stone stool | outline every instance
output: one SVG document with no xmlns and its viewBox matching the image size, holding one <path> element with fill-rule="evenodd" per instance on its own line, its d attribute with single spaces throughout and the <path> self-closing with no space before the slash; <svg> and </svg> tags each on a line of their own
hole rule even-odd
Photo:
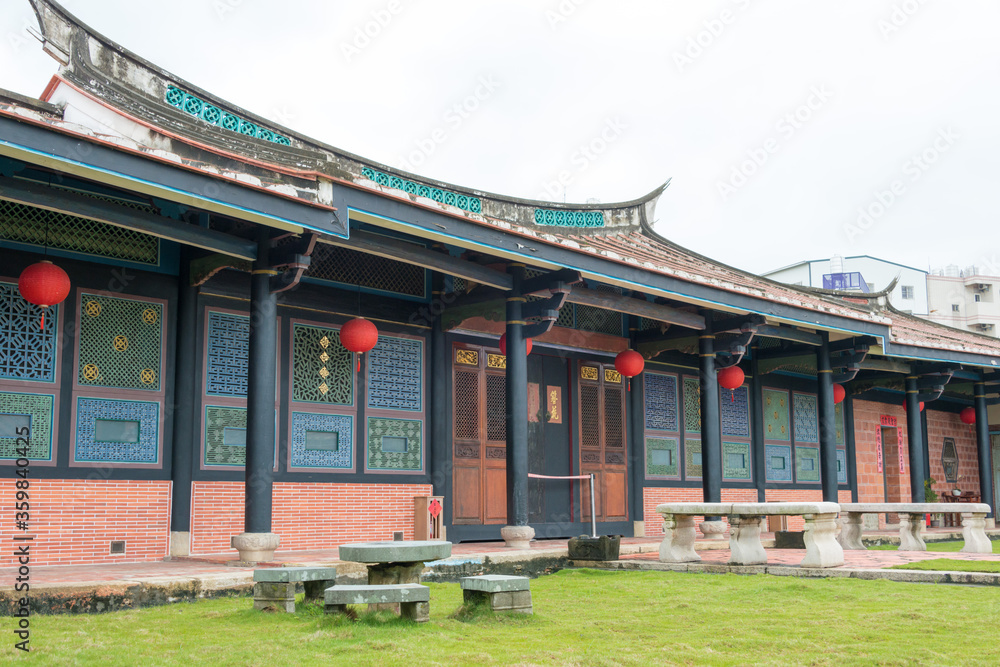
<svg viewBox="0 0 1000 667">
<path fill-rule="evenodd" d="M 461 586 L 465 603 L 470 604 L 481 604 L 488 603 L 491 610 L 496 611 L 511 611 L 529 614 L 533 613 L 528 577 L 503 575 L 481 575 L 461 578 Z"/>
<path fill-rule="evenodd" d="M 296 584 L 301 582 L 305 590 L 305 602 L 323 602 L 325 589 L 336 584 L 336 567 L 285 567 L 258 569 L 254 571 L 254 609 L 261 610 L 271 606 L 294 614 Z"/>
</svg>

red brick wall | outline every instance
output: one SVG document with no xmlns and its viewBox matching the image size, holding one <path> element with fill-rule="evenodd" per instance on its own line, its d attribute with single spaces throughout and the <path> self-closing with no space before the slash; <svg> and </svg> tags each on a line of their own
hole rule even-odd
<svg viewBox="0 0 1000 667">
<path fill-rule="evenodd" d="M 413 496 L 432 495 L 432 485 L 425 484 L 275 483 L 273 491 L 272 530 L 281 536 L 281 550 L 297 550 L 331 548 L 346 542 L 377 540 L 391 540 L 393 531 L 403 530 L 405 539 L 413 539 Z M 230 551 L 230 538 L 244 530 L 244 484 L 240 482 L 193 482 L 192 489 L 191 554 L 223 553 Z"/>
<path fill-rule="evenodd" d="M 877 466 L 876 435 L 880 425 L 880 415 L 886 415 L 896 417 L 898 436 L 898 446 L 904 450 L 904 472 L 900 477 L 902 502 L 910 502 L 909 479 L 909 465 L 908 458 L 905 454 L 908 445 L 906 415 L 901 406 L 875 402 L 855 400 L 853 404 L 854 410 L 854 428 L 859 502 L 885 502 L 884 473 L 879 472 Z M 898 460 L 884 460 L 884 466 L 894 465 L 898 471 Z"/>
<path fill-rule="evenodd" d="M 662 518 L 656 511 L 656 506 L 668 502 L 703 502 L 703 492 L 701 488 L 644 487 L 643 492 L 643 500 L 646 536 L 654 536 L 663 535 L 662 524 Z M 720 495 L 723 502 L 757 502 L 757 489 L 729 489 L 723 488 Z M 701 517 L 696 517 L 696 521 L 701 521 Z"/>
<path fill-rule="evenodd" d="M 930 476 L 937 481 L 932 488 L 940 494 L 949 493 L 956 486 L 962 490 L 980 493 L 978 455 L 974 427 L 962 423 L 958 414 L 930 410 L 927 415 L 928 429 L 928 445 L 930 469 Z M 946 437 L 954 439 L 959 461 L 958 482 L 950 483 L 945 481 L 945 475 L 941 461 L 943 445 L 943 441 Z"/>
<path fill-rule="evenodd" d="M 30 544 L 31 565 L 111 563 L 161 560 L 168 555 L 171 481 L 49 480 L 29 479 L 29 532 L 15 530 L 13 510 L 16 490 L 14 479 L 0 480 L 0 502 L 8 513 L 0 523 L 0 566 L 16 566 L 15 545 Z M 124 554 L 110 554 L 110 544 L 114 539 L 126 542 Z M 13 542 L 14 534 L 36 536 L 31 542 Z"/>
</svg>

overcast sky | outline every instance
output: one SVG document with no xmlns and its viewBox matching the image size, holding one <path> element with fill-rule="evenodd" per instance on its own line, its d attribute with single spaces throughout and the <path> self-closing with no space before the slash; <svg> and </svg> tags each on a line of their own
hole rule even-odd
<svg viewBox="0 0 1000 667">
<path fill-rule="evenodd" d="M 760 273 L 804 259 L 868 254 L 921 268 L 976 264 L 1000 274 L 997 191 L 1000 105 L 1000 5 L 989 1 L 845 0 L 818 3 L 799 0 L 619 0 L 354 0 L 62 0 L 65 7 L 99 32 L 174 74 L 245 108 L 351 152 L 442 181 L 513 196 L 575 202 L 633 200 L 672 178 L 656 210 L 658 232 L 693 251 Z M 23 30 L 35 22 L 28 0 L 3 0 L 0 18 L 0 86 L 37 97 L 57 66 Z"/>
</svg>

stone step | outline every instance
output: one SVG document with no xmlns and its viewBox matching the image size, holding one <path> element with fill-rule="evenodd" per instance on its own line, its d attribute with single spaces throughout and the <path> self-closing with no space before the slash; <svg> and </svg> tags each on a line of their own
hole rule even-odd
<svg viewBox="0 0 1000 667">
<path fill-rule="evenodd" d="M 409 603 L 420 602 L 429 602 L 429 587 L 418 584 L 396 584 L 392 585 L 346 585 L 327 588 L 324 594 L 325 605 L 366 604 Z"/>
</svg>

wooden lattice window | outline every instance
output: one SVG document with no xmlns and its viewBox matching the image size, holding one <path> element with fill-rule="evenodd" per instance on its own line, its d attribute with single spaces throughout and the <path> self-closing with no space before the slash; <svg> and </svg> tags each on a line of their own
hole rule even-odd
<svg viewBox="0 0 1000 667">
<path fill-rule="evenodd" d="M 357 285 L 371 289 L 422 298 L 426 296 L 426 271 L 422 267 L 348 249 L 319 243 L 314 251 L 311 264 L 306 274 L 310 278 L 351 285 Z"/>
</svg>

